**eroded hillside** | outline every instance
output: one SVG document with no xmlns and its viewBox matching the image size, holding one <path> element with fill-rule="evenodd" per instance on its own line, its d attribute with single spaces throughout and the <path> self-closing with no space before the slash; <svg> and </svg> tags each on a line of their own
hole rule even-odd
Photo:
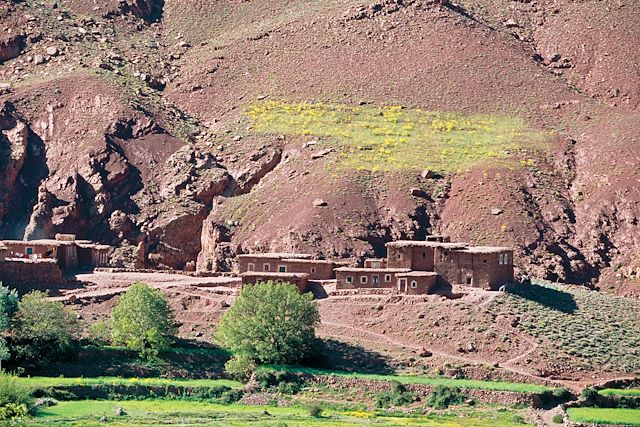
<svg viewBox="0 0 640 427">
<path fill-rule="evenodd" d="M 391 0 L 359 3 L 345 0 L 233 1 L 131 0 L 96 4 L 72 0 L 49 3 L 29 0 L 1 4 L 0 82 L 0 151 L 0 228 L 3 237 L 39 237 L 62 231 L 117 244 L 125 240 L 137 247 L 139 266 L 224 270 L 232 267 L 232 255 L 252 249 L 303 250 L 326 256 L 356 258 L 383 253 L 384 242 L 439 232 L 472 243 L 514 245 L 519 272 L 555 280 L 584 282 L 607 277 L 605 288 L 635 294 L 638 273 L 640 180 L 637 53 L 632 47 L 640 34 L 639 7 L 614 1 L 473 2 Z"/>
</svg>

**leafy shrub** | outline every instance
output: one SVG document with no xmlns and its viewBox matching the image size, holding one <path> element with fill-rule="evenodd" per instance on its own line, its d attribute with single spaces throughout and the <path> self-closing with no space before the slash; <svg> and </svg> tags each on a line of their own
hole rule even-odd
<svg viewBox="0 0 640 427">
<path fill-rule="evenodd" d="M 552 418 L 552 422 L 556 424 L 563 424 L 564 422 L 564 420 L 562 414 L 555 414 Z"/>
<path fill-rule="evenodd" d="M 425 405 L 438 409 L 444 409 L 452 405 L 464 403 L 465 397 L 458 388 L 454 388 L 440 385 L 433 388 L 432 390 L 426 398 Z"/>
<path fill-rule="evenodd" d="M 595 405 L 598 400 L 599 396 L 598 391 L 590 387 L 587 387 L 581 391 L 581 398 L 588 406 Z"/>
<path fill-rule="evenodd" d="M 243 394 L 242 390 L 236 389 L 231 389 L 226 391 L 220 396 L 220 400 L 222 403 L 229 404 L 235 403 L 239 401 L 243 396 Z"/>
<path fill-rule="evenodd" d="M 111 313 L 112 339 L 115 344 L 122 344 L 133 350 L 137 351 L 145 358 L 157 357 L 159 352 L 167 349 L 174 343 L 177 330 L 174 314 L 165 295 L 159 290 L 137 282 L 131 286 L 121 297 Z"/>
<path fill-rule="evenodd" d="M 415 399 L 414 394 L 406 390 L 405 386 L 399 382 L 395 381 L 390 381 L 392 391 L 379 393 L 376 397 L 376 406 L 379 408 L 387 408 L 391 406 L 404 406 L 412 403 Z"/>
<path fill-rule="evenodd" d="M 322 406 L 316 403 L 312 403 L 308 405 L 307 409 L 310 416 L 314 418 L 318 418 L 322 417 L 323 410 Z"/>
<path fill-rule="evenodd" d="M 317 307 L 312 301 L 313 297 L 310 293 L 301 294 L 296 286 L 289 284 L 280 284 L 269 282 L 245 287 L 233 305 L 223 316 L 217 327 L 215 335 L 216 339 L 235 354 L 242 354 L 260 363 L 290 364 L 300 361 L 312 351 L 315 340 L 315 326 L 319 323 L 320 318 Z"/>
<path fill-rule="evenodd" d="M 235 379 L 244 382 L 248 380 L 256 369 L 256 365 L 254 361 L 251 357 L 244 355 L 235 355 L 226 362 L 224 367 L 225 371 Z"/>
<path fill-rule="evenodd" d="M 89 325 L 89 334 L 91 342 L 96 345 L 101 346 L 110 344 L 111 340 L 111 328 L 109 322 L 105 320 L 99 320 Z"/>
<path fill-rule="evenodd" d="M 32 390 L 31 388 L 23 384 L 19 381 L 18 377 L 0 370 L 0 406 L 5 406 L 9 404 L 26 404 L 29 402 Z"/>
<path fill-rule="evenodd" d="M 266 369 L 263 369 L 256 372 L 255 378 L 262 390 L 275 390 L 282 394 L 297 394 L 302 388 L 304 384 L 304 380 L 297 375 L 286 371 L 278 371 Z"/>
<path fill-rule="evenodd" d="M 566 388 L 562 387 L 560 388 L 554 389 L 552 392 L 552 396 L 559 401 L 567 401 L 571 399 L 572 398 L 572 394 L 570 390 Z"/>
<path fill-rule="evenodd" d="M 79 332 L 79 325 L 73 312 L 65 308 L 62 303 L 48 300 L 46 294 L 37 290 L 22 297 L 18 305 L 18 310 L 14 323 L 12 341 L 12 348 L 16 361 L 22 366 L 39 366 L 51 361 L 59 360 L 72 354 Z"/>
<path fill-rule="evenodd" d="M 0 407 L 0 420 L 9 421 L 12 423 L 7 425 L 22 425 L 22 421 L 29 415 L 28 409 L 26 404 L 9 403 L 9 404 Z"/>
</svg>

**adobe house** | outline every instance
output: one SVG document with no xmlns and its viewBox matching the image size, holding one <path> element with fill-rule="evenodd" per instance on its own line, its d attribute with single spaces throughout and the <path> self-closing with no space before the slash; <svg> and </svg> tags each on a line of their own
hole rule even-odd
<svg viewBox="0 0 640 427">
<path fill-rule="evenodd" d="M 245 272 L 240 274 L 242 281 L 242 286 L 255 284 L 258 283 L 265 283 L 269 281 L 272 281 L 276 283 L 290 283 L 297 286 L 298 290 L 302 293 L 308 292 L 309 288 L 308 286 L 309 274 L 305 273 L 290 273 L 268 272 Z"/>
<path fill-rule="evenodd" d="M 336 285 L 336 289 L 377 288 L 392 288 L 396 287 L 398 274 L 411 272 L 409 269 L 377 268 L 362 268 L 342 267 L 335 269 L 335 272 L 337 281 Z"/>
<path fill-rule="evenodd" d="M 436 247 L 459 248 L 463 248 L 469 245 L 462 243 L 454 243 L 434 241 L 396 241 L 387 244 L 387 266 L 390 268 L 403 268 L 418 271 L 434 271 L 434 255 Z"/>
<path fill-rule="evenodd" d="M 303 259 L 297 258 L 299 259 L 282 259 L 282 262 L 285 268 L 285 272 L 305 273 L 309 273 L 309 280 L 330 280 L 335 278 L 334 268 L 336 267 L 335 262 L 324 260 L 319 260 Z"/>
<path fill-rule="evenodd" d="M 461 248 L 437 247 L 435 250 L 434 271 L 439 274 L 439 279 L 442 283 L 455 284 L 460 284 L 490 290 L 497 290 L 501 286 L 513 279 L 513 250 L 505 247 L 469 246 Z"/>
<path fill-rule="evenodd" d="M 0 244 L 0 262 L 4 262 L 6 256 L 7 250 L 6 246 L 4 246 L 1 242 Z"/>
<path fill-rule="evenodd" d="M 364 268 L 386 268 L 387 266 L 387 259 L 385 258 L 369 258 L 364 260 Z"/>
<path fill-rule="evenodd" d="M 435 287 L 437 283 L 438 274 L 434 272 L 420 271 L 412 271 L 404 273 L 399 273 L 396 275 L 397 279 L 397 292 L 407 294 L 429 294 Z"/>
<path fill-rule="evenodd" d="M 76 240 L 75 235 L 69 234 L 57 234 L 55 240 L 51 239 L 45 239 L 29 241 L 5 241 L 3 242 L 7 249 L 6 257 L 14 259 L 29 260 L 35 261 L 42 260 L 55 260 L 62 270 L 73 270 L 79 267 L 96 267 L 103 266 L 108 264 L 111 247 L 106 245 L 99 245 L 89 241 L 83 240 Z"/>
<path fill-rule="evenodd" d="M 76 241 L 79 267 L 103 267 L 108 265 L 109 261 L 109 255 L 111 250 L 111 246 L 97 244 L 85 241 Z"/>
<path fill-rule="evenodd" d="M 7 256 L 11 258 L 35 260 L 48 259 L 57 260 L 60 267 L 64 270 L 72 269 L 78 267 L 77 251 L 77 247 L 74 242 L 53 240 L 49 239 L 43 239 L 31 241 L 3 241 L 8 250 Z"/>
<path fill-rule="evenodd" d="M 336 266 L 335 262 L 324 260 L 317 260 L 311 259 L 311 254 L 279 253 L 267 253 L 263 254 L 245 254 L 237 256 L 239 273 L 250 272 L 306 273 L 309 275 L 309 280 L 330 280 L 334 278 L 334 269 Z"/>
<path fill-rule="evenodd" d="M 255 271 L 258 272 L 279 272 L 283 273 L 287 272 L 287 266 L 281 261 L 284 259 L 311 259 L 311 255 L 307 254 L 285 253 L 263 253 L 261 254 L 242 254 L 237 256 L 238 268 L 240 273 Z"/>
</svg>

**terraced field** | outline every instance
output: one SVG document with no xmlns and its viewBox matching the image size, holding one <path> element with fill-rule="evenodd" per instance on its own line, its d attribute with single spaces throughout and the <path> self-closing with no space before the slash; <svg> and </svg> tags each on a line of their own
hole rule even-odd
<svg viewBox="0 0 640 427">
<path fill-rule="evenodd" d="M 200 402 L 146 400 L 148 401 L 88 401 L 62 402 L 55 406 L 42 410 L 31 425 L 38 426 L 145 426 L 178 424 L 182 426 L 245 426 L 249 425 L 262 426 L 351 426 L 366 425 L 389 426 L 418 425 L 428 427 L 511 427 L 527 425 L 515 411 L 499 411 L 489 407 L 462 411 L 424 415 L 411 415 L 400 413 L 387 414 L 358 410 L 346 411 L 326 409 L 321 417 L 312 417 L 304 407 L 285 407 L 237 405 L 222 405 Z M 118 408 L 122 408 L 127 415 L 114 416 Z"/>
</svg>

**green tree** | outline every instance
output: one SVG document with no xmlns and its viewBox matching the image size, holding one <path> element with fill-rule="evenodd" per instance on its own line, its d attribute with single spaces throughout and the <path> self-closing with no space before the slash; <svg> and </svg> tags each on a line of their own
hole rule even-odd
<svg viewBox="0 0 640 427">
<path fill-rule="evenodd" d="M 156 357 L 160 351 L 167 349 L 174 343 L 177 330 L 174 314 L 165 295 L 159 290 L 142 283 L 136 283 L 131 286 L 121 297 L 118 303 L 113 309 L 111 313 L 112 339 L 114 344 L 121 344 L 139 352 L 144 358 Z"/>
<path fill-rule="evenodd" d="M 219 322 L 215 335 L 216 339 L 233 353 L 235 358 L 250 358 L 260 363 L 295 363 L 309 355 L 316 343 L 315 328 L 321 319 L 311 293 L 300 294 L 296 286 L 289 284 L 279 284 L 268 282 L 245 287 L 236 301 Z"/>
<path fill-rule="evenodd" d="M 70 354 L 75 345 L 80 329 L 74 313 L 59 302 L 48 300 L 44 292 L 34 291 L 22 297 L 18 305 L 18 311 L 14 320 L 12 338 L 12 347 L 16 361 L 25 365 L 37 366 L 47 362 L 57 360 Z"/>
<path fill-rule="evenodd" d="M 10 351 L 7 343 L 6 336 L 11 324 L 12 319 L 18 309 L 18 295 L 15 290 L 11 290 L 0 282 L 0 370 L 1 368 L 1 362 L 10 359 Z"/>
</svg>

